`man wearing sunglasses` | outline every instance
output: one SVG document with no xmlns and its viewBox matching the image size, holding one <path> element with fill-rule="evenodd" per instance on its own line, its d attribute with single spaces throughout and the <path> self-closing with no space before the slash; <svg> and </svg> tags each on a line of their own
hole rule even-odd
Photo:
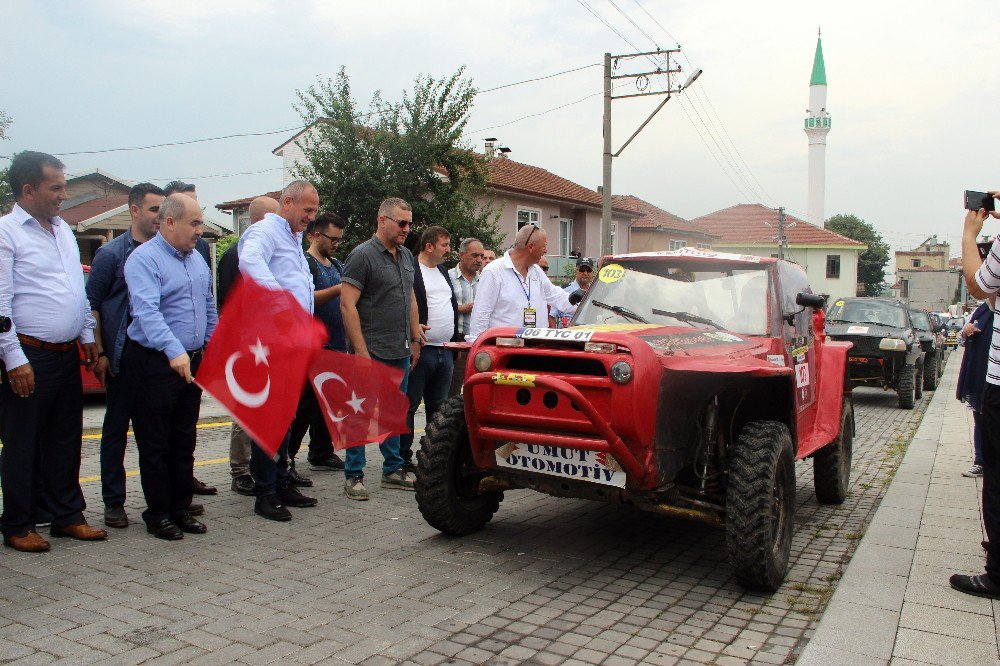
<svg viewBox="0 0 1000 666">
<path fill-rule="evenodd" d="M 422 345 L 425 340 L 418 318 L 418 309 L 413 289 L 415 274 L 413 254 L 403 245 L 412 224 L 412 207 L 401 198 L 388 198 L 378 208 L 377 229 L 373 237 L 354 248 L 348 257 L 342 279 L 341 308 L 347 340 L 355 354 L 401 369 L 403 373 L 400 389 L 406 393 L 410 368 L 418 362 Z M 381 488 L 414 491 L 414 476 L 404 469 L 404 461 L 400 455 L 400 437 L 395 435 L 386 439 L 379 447 L 383 457 Z M 352 500 L 369 500 L 369 495 L 364 483 L 365 447 L 348 448 L 345 454 L 345 495 Z"/>
<path fill-rule="evenodd" d="M 576 262 L 575 280 L 564 289 L 567 294 L 571 294 L 579 291 L 586 292 L 592 284 L 594 277 L 595 264 L 594 259 L 587 257 L 579 257 Z M 563 328 L 567 326 L 573 312 L 553 311 L 553 316 L 555 320 L 557 328 Z"/>
</svg>

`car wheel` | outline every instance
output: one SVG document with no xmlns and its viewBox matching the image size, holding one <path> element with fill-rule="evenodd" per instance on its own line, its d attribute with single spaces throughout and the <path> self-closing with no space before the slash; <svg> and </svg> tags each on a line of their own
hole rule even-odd
<svg viewBox="0 0 1000 666">
<path fill-rule="evenodd" d="M 427 426 L 426 433 L 421 439 L 421 448 L 417 455 L 417 478 L 415 484 L 415 494 L 418 507 L 425 520 L 434 528 L 451 535 L 465 535 L 481 530 L 497 511 L 503 498 L 503 492 L 479 493 L 479 481 L 488 473 L 474 466 L 465 418 L 463 396 L 449 398 Z"/>
<path fill-rule="evenodd" d="M 936 390 L 940 373 L 938 369 L 938 360 L 937 353 L 935 350 L 934 354 L 926 356 L 923 369 L 923 387 L 925 390 L 932 391 Z"/>
<path fill-rule="evenodd" d="M 851 397 L 845 396 L 842 402 L 842 413 L 839 435 L 835 440 L 818 451 L 814 456 L 814 486 L 818 502 L 825 504 L 841 504 L 846 497 L 850 478 L 853 447 L 854 416 Z"/>
<path fill-rule="evenodd" d="M 914 365 L 905 364 L 900 370 L 899 377 L 896 390 L 898 398 L 898 404 L 900 408 L 907 409 L 913 409 L 915 402 L 915 379 L 916 369 Z"/>
<path fill-rule="evenodd" d="M 786 424 L 773 421 L 755 421 L 749 423 L 741 430 L 732 453 L 726 500 L 727 548 L 730 561 L 739 582 L 748 589 L 771 592 L 779 588 L 787 572 L 794 526 L 795 496 L 794 451 L 791 437 Z"/>
<path fill-rule="evenodd" d="M 915 400 L 921 399 L 923 390 L 924 382 L 923 361 L 917 363 L 914 381 L 914 396 Z"/>
</svg>

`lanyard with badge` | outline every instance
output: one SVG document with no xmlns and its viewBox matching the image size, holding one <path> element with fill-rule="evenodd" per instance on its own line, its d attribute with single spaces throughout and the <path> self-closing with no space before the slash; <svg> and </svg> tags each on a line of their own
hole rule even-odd
<svg viewBox="0 0 1000 666">
<path fill-rule="evenodd" d="M 522 291 L 525 295 L 527 300 L 527 304 L 523 311 L 523 327 L 536 327 L 537 321 L 537 312 L 535 308 L 531 307 L 531 295 L 530 272 L 530 268 L 526 279 L 527 287 L 525 287 L 525 281 L 521 280 L 520 275 L 514 267 L 512 270 L 516 276 Z"/>
</svg>

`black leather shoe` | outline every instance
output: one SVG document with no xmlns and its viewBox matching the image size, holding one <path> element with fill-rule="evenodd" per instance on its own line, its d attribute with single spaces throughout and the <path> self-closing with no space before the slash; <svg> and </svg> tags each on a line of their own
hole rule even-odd
<svg viewBox="0 0 1000 666">
<path fill-rule="evenodd" d="M 289 477 L 292 481 L 292 485 L 298 487 L 313 487 L 313 480 L 298 473 L 293 465 L 288 468 Z"/>
<path fill-rule="evenodd" d="M 184 532 L 192 534 L 203 534 L 208 531 L 206 525 L 197 520 L 189 514 L 183 514 L 172 521 Z"/>
<path fill-rule="evenodd" d="M 116 504 L 118 505 L 106 506 L 104 512 L 104 521 L 106 526 L 114 528 L 126 528 L 129 524 L 129 520 L 122 504 Z"/>
<path fill-rule="evenodd" d="M 149 533 L 160 539 L 169 540 L 179 540 L 183 538 L 183 532 L 171 519 L 167 518 L 154 524 L 147 524 L 146 528 Z"/>
<path fill-rule="evenodd" d="M 252 477 L 248 474 L 243 474 L 233 478 L 231 486 L 231 489 L 238 494 L 246 496 L 255 496 L 255 484 Z"/>
<path fill-rule="evenodd" d="M 291 507 L 302 508 L 317 506 L 317 499 L 305 496 L 294 486 L 287 486 L 289 487 L 279 489 L 277 494 L 283 504 Z"/>
<path fill-rule="evenodd" d="M 254 509 L 255 513 L 270 520 L 281 521 L 288 521 L 293 517 L 286 507 L 281 502 L 279 498 L 276 494 L 270 494 L 257 496 Z"/>
<path fill-rule="evenodd" d="M 309 460 L 309 469 L 315 471 L 343 471 L 345 466 L 343 460 L 335 453 L 328 458 L 320 460 Z"/>
<path fill-rule="evenodd" d="M 205 511 L 204 505 L 200 504 L 195 504 L 193 503 L 188 506 L 187 513 L 192 516 L 199 516 L 204 515 Z"/>
<path fill-rule="evenodd" d="M 192 478 L 192 490 L 194 494 L 203 495 L 216 495 L 218 492 L 217 488 L 209 486 L 195 478 Z"/>
</svg>

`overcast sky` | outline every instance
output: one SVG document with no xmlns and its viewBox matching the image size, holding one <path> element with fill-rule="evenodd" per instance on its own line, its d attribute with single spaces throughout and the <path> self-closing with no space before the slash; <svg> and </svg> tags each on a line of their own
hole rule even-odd
<svg viewBox="0 0 1000 666">
<path fill-rule="evenodd" d="M 934 233 L 953 243 L 952 256 L 959 254 L 963 189 L 1000 189 L 997 167 L 1000 51 L 990 23 L 997 1 L 847 0 L 823 3 L 728 0 L 617 0 L 615 4 L 649 34 L 640 33 L 609 0 L 491 1 L 175 0 L 6 0 L 3 7 L 5 34 L 0 43 L 0 107 L 15 120 L 0 155 L 26 149 L 63 153 L 174 142 L 248 132 L 288 132 L 145 150 L 64 156 L 70 174 L 96 167 L 131 181 L 186 178 L 197 184 L 204 205 L 280 188 L 281 160 L 270 153 L 301 124 L 292 106 L 296 91 L 346 66 L 362 109 L 375 89 L 396 100 L 419 73 L 443 78 L 462 65 L 480 90 L 601 61 L 603 53 L 681 45 L 684 74 L 701 67 L 705 73 L 687 93 L 672 100 L 614 164 L 614 191 L 637 195 L 687 219 L 740 203 L 757 202 L 805 217 L 807 142 L 802 128 L 818 26 L 822 28 L 832 126 L 827 149 L 826 215 L 853 212 L 877 226 L 894 249 L 906 249 Z M 594 189 L 601 182 L 601 67 L 591 67 L 572 74 L 480 95 L 469 121 L 468 144 L 481 149 L 484 137 L 497 136 L 516 160 L 541 167 Z M 660 100 L 654 97 L 614 102 L 614 143 L 616 149 Z M 631 41 L 630 45 L 586 9 L 585 3 Z M 590 96 L 577 104 L 516 122 L 512 121 Z"/>
</svg>

